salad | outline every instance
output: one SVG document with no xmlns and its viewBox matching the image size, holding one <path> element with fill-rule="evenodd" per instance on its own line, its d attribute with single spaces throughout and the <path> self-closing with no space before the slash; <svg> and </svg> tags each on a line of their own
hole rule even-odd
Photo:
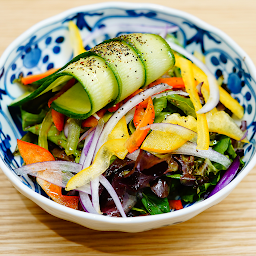
<svg viewBox="0 0 256 256">
<path fill-rule="evenodd" d="M 49 70 L 43 74 L 20 77 L 17 81 L 27 88 L 27 92 L 13 102 L 10 107 L 19 105 L 22 121 L 22 127 L 26 134 L 18 140 L 16 153 L 22 156 L 25 165 L 15 170 L 18 175 L 28 175 L 38 183 L 49 198 L 58 203 L 77 210 L 117 217 L 131 217 L 166 213 L 178 210 L 211 196 L 228 184 L 243 167 L 243 144 L 248 142 L 246 135 L 246 123 L 242 120 L 240 128 L 233 118 L 243 119 L 243 108 L 228 92 L 222 78 L 217 81 L 204 64 L 204 56 L 200 55 L 196 57 L 177 44 L 177 39 L 169 33 L 165 39 L 155 34 L 126 34 L 103 42 L 88 51 L 84 49 L 78 28 L 71 22 L 69 26 L 75 57 L 60 69 Z"/>
</svg>

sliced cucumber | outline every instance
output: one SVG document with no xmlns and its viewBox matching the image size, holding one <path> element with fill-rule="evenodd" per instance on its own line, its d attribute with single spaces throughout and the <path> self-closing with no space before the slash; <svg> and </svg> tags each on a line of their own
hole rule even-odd
<svg viewBox="0 0 256 256">
<path fill-rule="evenodd" d="M 113 71 L 117 79 L 119 88 L 119 93 L 116 99 L 116 103 L 123 100 L 142 86 L 144 85 L 145 81 L 145 69 L 142 62 L 133 48 L 133 47 L 122 41 L 113 41 L 109 40 L 109 41 L 101 43 L 90 50 L 94 52 L 98 55 L 102 56 L 106 61 L 109 65 Z"/>
<path fill-rule="evenodd" d="M 85 117 L 91 110 L 91 104 L 87 94 L 83 87 L 80 83 L 76 83 L 76 84 L 54 101 L 52 102 L 51 107 L 57 111 L 73 118 L 81 119 Z"/>
<path fill-rule="evenodd" d="M 64 69 L 72 63 L 77 61 L 81 58 L 88 57 L 86 56 L 96 55 L 92 52 L 86 52 L 77 56 L 65 65 L 58 71 L 49 76 L 35 82 L 32 84 L 39 86 L 36 90 L 28 94 L 25 94 L 18 98 L 13 101 L 10 105 L 11 106 L 18 106 L 33 99 L 42 94 L 58 86 L 65 81 L 67 81 L 73 77 L 71 76 L 65 78 L 61 78 L 59 77 L 66 75 L 59 72 Z"/>
<path fill-rule="evenodd" d="M 145 85 L 147 85 L 154 81 L 165 73 L 172 68 L 175 63 L 175 58 L 172 50 L 165 40 L 161 36 L 154 34 L 141 34 L 137 33 L 139 34 L 134 34 L 122 35 L 115 40 L 123 40 L 132 46 L 137 51 L 138 55 L 144 64 L 146 71 L 146 81 Z"/>
<path fill-rule="evenodd" d="M 56 91 L 71 78 L 75 78 L 79 82 L 53 102 L 51 106 L 57 111 L 65 114 L 70 117 L 82 119 L 88 117 L 102 108 L 121 101 L 130 95 L 142 86 L 147 85 L 158 78 L 166 72 L 171 69 L 175 62 L 173 53 L 171 49 L 164 39 L 157 35 L 149 34 L 131 34 L 122 36 L 104 42 L 96 46 L 89 51 L 81 54 L 70 61 L 57 72 L 35 83 L 38 87 L 35 91 L 16 100 L 11 104 L 14 106 L 20 105 L 46 93 Z"/>
<path fill-rule="evenodd" d="M 86 118 L 99 110 L 111 102 L 117 97 L 118 93 L 118 86 L 117 81 L 112 71 L 106 63 L 104 59 L 98 56 L 90 56 L 86 58 L 82 58 L 75 62 L 71 64 L 60 72 L 63 74 L 73 76 L 80 82 L 63 94 L 52 103 L 52 107 L 57 111 L 65 114 L 70 117 L 82 119 Z"/>
</svg>

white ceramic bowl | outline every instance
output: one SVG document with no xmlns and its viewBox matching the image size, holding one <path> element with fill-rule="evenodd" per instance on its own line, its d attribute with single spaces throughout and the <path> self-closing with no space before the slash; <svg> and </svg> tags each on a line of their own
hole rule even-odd
<svg viewBox="0 0 256 256">
<path fill-rule="evenodd" d="M 248 173 L 256 163 L 254 142 L 255 138 L 255 111 L 256 91 L 255 78 L 256 71 L 252 62 L 245 52 L 231 39 L 221 31 L 186 13 L 165 7 L 151 4 L 132 4 L 115 2 L 85 6 L 75 8 L 43 21 L 32 27 L 15 40 L 6 50 L 1 57 L 0 62 L 0 165 L 3 171 L 17 190 L 37 204 L 47 212 L 57 217 L 74 222 L 89 228 L 99 230 L 134 232 L 138 232 L 184 222 L 224 199 Z M 84 44 L 91 47 L 105 39 L 113 37 L 123 32 L 149 32 L 164 31 L 173 25 L 178 26 L 177 37 L 189 52 L 196 50 L 205 54 L 208 68 L 218 77 L 223 74 L 226 82 L 232 84 L 231 90 L 233 95 L 245 108 L 245 119 L 248 125 L 248 137 L 251 143 L 245 146 L 245 167 L 229 185 L 213 196 L 201 202 L 196 203 L 181 210 L 159 215 L 129 218 L 118 218 L 95 215 L 71 209 L 58 204 L 43 196 L 40 187 L 25 177 L 21 178 L 16 175 L 14 169 L 20 165 L 22 159 L 13 157 L 12 153 L 16 146 L 16 139 L 21 137 L 22 133 L 17 113 L 8 111 L 7 105 L 23 92 L 13 81 L 21 72 L 25 75 L 33 73 L 40 73 L 52 67 L 61 67 L 73 57 L 68 36 L 67 22 L 72 19 L 78 26 L 84 39 Z"/>
</svg>

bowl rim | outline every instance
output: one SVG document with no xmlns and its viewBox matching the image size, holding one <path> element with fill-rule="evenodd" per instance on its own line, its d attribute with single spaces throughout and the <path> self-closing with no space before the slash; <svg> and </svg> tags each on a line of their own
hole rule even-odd
<svg viewBox="0 0 256 256">
<path fill-rule="evenodd" d="M 15 186 L 19 190 L 23 191 L 28 198 L 38 204 L 37 201 L 39 201 L 43 204 L 70 215 L 84 219 L 91 220 L 96 220 L 103 223 L 128 225 L 130 224 L 156 222 L 160 220 L 173 219 L 202 211 L 207 208 L 214 205 L 215 202 L 219 202 L 221 198 L 226 197 L 240 182 L 251 170 L 256 165 L 256 157 L 254 153 L 251 160 L 239 175 L 220 191 L 211 197 L 178 211 L 162 214 L 128 218 L 116 218 L 105 216 L 92 214 L 72 209 L 61 205 L 37 193 L 22 183 L 16 175 L 0 157 L 0 166 L 7 177 Z M 198 26 L 218 35 L 230 46 L 231 46 L 244 61 L 246 63 L 251 75 L 255 80 L 256 73 L 256 69 L 252 61 L 245 51 L 231 38 L 225 33 L 219 29 L 188 13 L 183 11 L 156 4 L 117 2 L 106 2 L 104 3 L 100 3 L 80 6 L 72 8 L 53 16 L 45 19 L 37 23 L 24 32 L 13 41 L 6 49 L 0 58 L 0 67 L 3 66 L 9 55 L 19 44 L 35 32 L 42 27 L 58 21 L 76 12 L 81 12 L 81 10 L 94 11 L 98 9 L 121 8 L 128 9 L 128 8 L 136 10 L 141 9 L 153 10 L 174 16 L 180 17 L 189 20 Z"/>
</svg>

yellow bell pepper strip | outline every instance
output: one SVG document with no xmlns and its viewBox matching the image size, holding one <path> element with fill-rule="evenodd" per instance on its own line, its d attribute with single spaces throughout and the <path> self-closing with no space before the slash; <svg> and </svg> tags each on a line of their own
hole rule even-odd
<svg viewBox="0 0 256 256">
<path fill-rule="evenodd" d="M 236 99 L 235 99 L 225 90 L 221 87 L 219 87 L 220 89 L 220 100 L 222 104 L 226 107 L 240 119 L 242 118 L 244 114 L 244 110 L 243 108 Z"/>
<path fill-rule="evenodd" d="M 172 129 L 157 130 L 153 130 L 147 137 L 144 141 L 141 146 L 141 149 L 152 152 L 161 153 L 168 153 L 180 147 L 184 144 L 189 140 L 193 139 L 196 133 L 188 129 L 183 128 L 182 135 L 181 134 L 180 129 L 174 129 L 177 127 L 172 127 Z"/>
<path fill-rule="evenodd" d="M 216 113 L 212 113 L 210 112 L 206 113 L 206 117 L 208 125 L 209 132 L 215 132 L 221 134 L 226 135 L 229 137 L 239 141 L 244 135 L 244 134 L 237 125 L 234 121 L 226 112 L 222 111 L 217 111 Z M 167 119 L 162 122 L 176 124 L 185 127 L 196 132 L 197 132 L 197 122 L 195 118 L 191 116 L 180 116 L 179 114 L 175 113 L 166 117 L 166 118 Z M 241 141 L 248 143 L 249 142 L 246 138 Z"/>
<path fill-rule="evenodd" d="M 153 103 L 151 97 L 149 97 L 147 107 L 144 115 L 142 119 L 138 125 L 135 131 L 126 142 L 125 145 L 129 152 L 130 153 L 131 153 L 138 149 L 141 145 L 148 133 L 149 129 L 149 128 L 145 130 L 141 130 L 140 128 L 148 125 L 153 123 L 154 122 L 155 114 Z"/>
<path fill-rule="evenodd" d="M 128 130 L 125 116 L 123 116 L 116 125 L 114 129 L 112 131 L 108 136 L 108 140 L 119 139 L 123 139 L 127 140 L 129 138 L 129 134 Z"/>
<path fill-rule="evenodd" d="M 39 162 L 49 161 L 53 161 L 55 160 L 52 154 L 47 150 L 46 149 L 34 144 L 27 142 L 19 140 L 17 140 L 17 143 L 19 151 L 23 159 L 26 164 L 31 164 Z M 58 186 L 44 180 L 46 173 L 42 171 L 41 173 L 40 171 L 40 177 L 42 178 L 37 178 L 37 183 L 41 186 L 48 196 L 49 196 L 56 202 L 60 204 L 71 208 L 76 209 L 78 208 L 78 204 L 79 198 L 76 196 L 68 196 L 62 195 L 62 188 Z M 62 179 L 61 175 L 59 178 Z"/>
<path fill-rule="evenodd" d="M 209 113 L 206 113 L 207 120 L 210 132 L 217 132 L 215 133 L 223 134 L 238 141 L 242 139 L 244 136 L 244 134 L 231 117 L 224 111 L 219 111 L 213 114 Z M 241 141 L 248 143 L 249 143 L 248 139 L 246 138 Z"/>
<path fill-rule="evenodd" d="M 236 99 L 235 99 L 224 89 L 220 86 L 219 85 L 220 97 L 220 102 L 240 119 L 242 118 L 244 114 L 244 110 L 243 108 Z M 208 79 L 205 73 L 199 68 L 195 65 L 193 63 L 193 72 L 195 79 L 196 79 L 200 82 L 202 82 L 203 80 L 204 84 L 202 86 L 202 93 L 204 97 L 206 100 L 207 102 L 209 95 L 209 86 Z M 216 112 L 216 110 L 213 111 Z"/>
<path fill-rule="evenodd" d="M 124 145 L 126 140 L 127 139 L 112 139 L 114 140 L 109 140 L 101 146 L 101 147 L 97 153 L 94 160 L 92 165 L 84 169 L 77 174 L 71 178 L 67 184 L 66 189 L 67 191 L 75 189 L 82 186 L 86 184 L 100 175 L 106 171 L 110 164 L 111 157 L 115 155 L 116 156 L 121 159 L 124 159 L 128 152 Z"/>
<path fill-rule="evenodd" d="M 70 21 L 68 25 L 72 47 L 74 51 L 74 57 L 86 51 L 84 48 L 82 39 L 80 33 L 79 29 L 78 28 L 75 24 L 74 22 Z"/>
<path fill-rule="evenodd" d="M 185 86 L 186 90 L 187 91 L 194 106 L 196 112 L 202 108 L 198 94 L 198 93 L 195 86 L 195 80 L 193 75 L 192 62 L 178 55 L 175 55 L 176 62 L 176 66 L 178 66 L 181 70 L 181 74 L 184 81 Z M 197 149 L 204 150 L 208 150 L 209 146 L 209 132 L 206 118 L 205 114 L 198 114 L 197 112 L 197 129 L 198 133 L 197 144 Z"/>
<path fill-rule="evenodd" d="M 166 123 L 170 123 L 179 125 L 189 129 L 195 132 L 197 132 L 197 123 L 196 119 L 192 116 L 188 115 L 189 116 L 180 116 L 180 114 L 176 113 L 174 113 L 166 117 L 166 119 L 162 122 Z"/>
</svg>

